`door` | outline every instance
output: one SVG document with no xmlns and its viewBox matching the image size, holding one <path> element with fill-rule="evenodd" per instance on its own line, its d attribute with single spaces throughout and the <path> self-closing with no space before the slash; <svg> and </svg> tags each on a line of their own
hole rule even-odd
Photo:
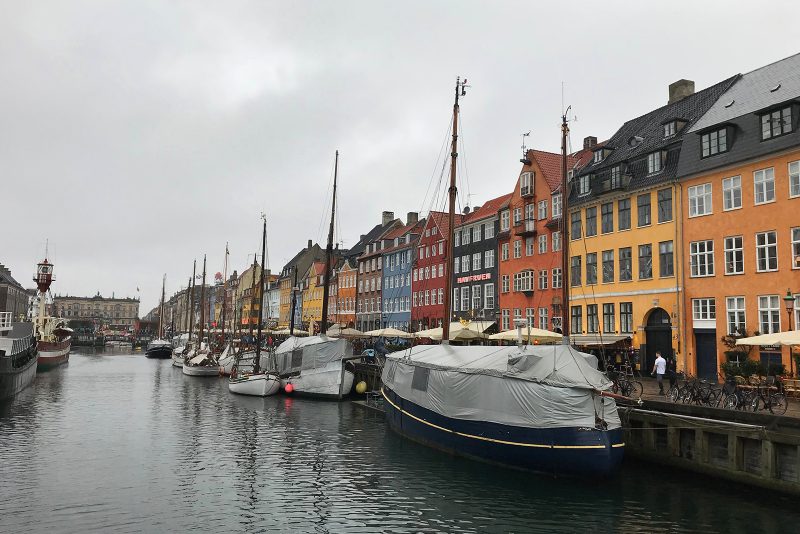
<svg viewBox="0 0 800 534">
<path fill-rule="evenodd" d="M 660 308 L 656 308 L 650 314 L 645 328 L 646 344 L 646 357 L 645 366 L 642 372 L 649 375 L 653 368 L 656 357 L 656 352 L 660 352 L 663 357 L 667 358 L 672 356 L 672 345 L 671 340 L 672 336 L 671 321 L 669 314 L 664 310 Z"/>
<path fill-rule="evenodd" d="M 717 380 L 718 365 L 717 358 L 716 335 L 716 330 L 700 332 L 695 331 L 696 363 L 697 369 L 697 377 L 704 379 Z"/>
</svg>

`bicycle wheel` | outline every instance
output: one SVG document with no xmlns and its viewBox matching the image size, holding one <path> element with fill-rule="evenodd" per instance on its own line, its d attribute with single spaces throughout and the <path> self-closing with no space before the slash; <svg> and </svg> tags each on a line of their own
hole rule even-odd
<svg viewBox="0 0 800 534">
<path fill-rule="evenodd" d="M 643 386 L 641 382 L 635 381 L 631 381 L 629 384 L 629 398 L 641 398 L 643 391 Z"/>
<path fill-rule="evenodd" d="M 736 409 L 738 402 L 738 397 L 734 394 L 729 394 L 724 397 L 722 404 L 723 408 L 728 409 Z"/>
<path fill-rule="evenodd" d="M 680 393 L 679 388 L 675 387 L 671 389 L 670 390 L 668 396 L 669 400 L 674 403 L 677 403 L 680 397 Z"/>
<path fill-rule="evenodd" d="M 765 408 L 765 404 L 763 399 L 762 399 L 760 395 L 756 395 L 752 400 L 750 404 L 750 407 L 753 412 L 761 410 Z"/>
<path fill-rule="evenodd" d="M 771 405 L 770 410 L 773 414 L 780 415 L 786 414 L 787 406 L 787 399 L 783 393 L 777 393 L 770 396 L 770 401 Z"/>
</svg>

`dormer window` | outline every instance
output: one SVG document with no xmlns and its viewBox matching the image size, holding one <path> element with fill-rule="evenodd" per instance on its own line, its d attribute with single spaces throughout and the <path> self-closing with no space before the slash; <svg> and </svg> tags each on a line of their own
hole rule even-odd
<svg viewBox="0 0 800 534">
<path fill-rule="evenodd" d="M 610 189 L 615 189 L 620 187 L 621 183 L 621 171 L 620 166 L 616 166 L 611 169 L 610 176 Z"/>
<path fill-rule="evenodd" d="M 664 131 L 664 139 L 675 135 L 677 130 L 676 121 L 670 121 L 663 125 Z"/>
<path fill-rule="evenodd" d="M 527 196 L 533 194 L 533 188 L 534 172 L 526 172 L 521 174 L 520 179 L 520 196 Z"/>
<path fill-rule="evenodd" d="M 603 153 L 602 149 L 595 152 L 594 151 L 593 159 L 593 163 L 598 163 L 602 161 L 603 157 Z"/>
<path fill-rule="evenodd" d="M 585 195 L 590 192 L 590 180 L 592 175 L 583 175 L 578 177 L 578 192 L 579 196 Z"/>
<path fill-rule="evenodd" d="M 647 159 L 648 165 L 648 174 L 653 174 L 661 171 L 663 167 L 662 155 L 661 151 L 657 151 L 649 154 Z"/>
<path fill-rule="evenodd" d="M 706 133 L 701 136 L 702 156 L 703 158 L 720 153 L 728 151 L 727 134 L 727 128 L 721 128 L 721 129 Z"/>
<path fill-rule="evenodd" d="M 791 107 L 788 106 L 781 109 L 775 110 L 761 115 L 762 140 L 768 139 L 792 132 L 792 126 Z"/>
</svg>

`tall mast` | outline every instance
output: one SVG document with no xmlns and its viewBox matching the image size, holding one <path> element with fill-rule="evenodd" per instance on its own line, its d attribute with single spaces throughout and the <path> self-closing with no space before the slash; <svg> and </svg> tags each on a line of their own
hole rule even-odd
<svg viewBox="0 0 800 534">
<path fill-rule="evenodd" d="M 251 276 L 251 289 L 250 304 L 248 314 L 249 335 L 252 339 L 253 332 L 252 315 L 254 305 L 255 297 L 255 280 L 256 274 L 255 274 L 257 263 L 257 251 L 254 255 Z"/>
<path fill-rule="evenodd" d="M 567 122 L 567 114 L 569 107 L 562 116 L 561 133 L 562 166 L 561 187 L 562 196 L 561 223 L 562 269 L 562 296 L 561 315 L 562 345 L 570 345 L 569 336 L 569 284 L 570 280 L 569 249 L 568 222 L 568 197 L 569 191 L 567 187 L 567 138 L 569 130 Z"/>
<path fill-rule="evenodd" d="M 193 330 L 193 326 L 195 318 L 194 313 L 194 301 L 196 270 L 196 258 L 193 264 L 193 272 L 191 281 L 189 289 L 189 319 L 189 332 L 188 330 L 189 338 L 187 343 L 187 347 L 191 340 Z"/>
<path fill-rule="evenodd" d="M 202 345 L 202 339 L 205 323 L 205 293 L 204 293 L 206 278 L 206 255 L 204 255 L 203 271 L 202 280 L 200 299 L 200 320 L 198 338 L 198 351 Z"/>
<path fill-rule="evenodd" d="M 163 317 L 165 294 L 165 282 L 166 274 L 164 274 L 162 281 L 162 292 L 159 313 L 159 323 L 158 338 L 161 339 L 163 338 Z"/>
<path fill-rule="evenodd" d="M 459 97 L 465 95 L 466 79 L 462 82 L 458 76 L 455 91 L 455 98 L 453 110 L 453 118 L 451 152 L 450 185 L 448 190 L 449 194 L 449 204 L 447 238 L 447 254 L 445 264 L 444 312 L 442 328 L 442 344 L 449 344 L 449 339 L 451 310 L 452 286 L 453 239 L 455 220 L 455 207 L 457 191 L 456 181 L 457 159 L 458 120 L 459 108 Z"/>
<path fill-rule="evenodd" d="M 297 266 L 295 265 L 293 266 L 294 274 L 293 279 L 292 294 L 290 316 L 290 335 L 293 335 L 295 320 L 296 297 L 297 289 Z"/>
<path fill-rule="evenodd" d="M 336 150 L 335 157 L 335 168 L 333 185 L 332 206 L 331 216 L 326 251 L 326 257 L 324 279 L 322 310 L 321 327 L 320 334 L 323 335 L 327 333 L 328 311 L 329 285 L 331 269 L 334 232 L 334 226 L 336 203 L 336 196 L 338 169 L 338 150 Z"/>
<path fill-rule="evenodd" d="M 225 327 L 226 319 L 227 297 L 227 272 L 229 251 L 228 250 L 228 243 L 226 243 L 225 257 L 224 261 L 223 276 L 223 289 L 222 320 L 222 327 L 221 332 L 223 346 L 225 343 Z"/>
<path fill-rule="evenodd" d="M 260 362 L 261 341 L 263 315 L 264 277 L 264 273 L 266 242 L 266 217 L 262 214 L 263 223 L 261 264 L 261 268 L 259 286 L 259 291 L 262 301 L 259 306 L 258 325 L 256 343 L 256 355 L 253 366 L 253 374 L 258 374 Z"/>
</svg>

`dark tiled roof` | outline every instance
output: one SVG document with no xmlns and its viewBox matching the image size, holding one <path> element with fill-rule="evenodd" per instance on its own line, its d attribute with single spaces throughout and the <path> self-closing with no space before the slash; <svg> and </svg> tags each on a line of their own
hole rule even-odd
<svg viewBox="0 0 800 534">
<path fill-rule="evenodd" d="M 576 177 L 595 174 L 595 182 L 591 184 L 592 191 L 587 195 L 577 197 L 577 189 L 573 186 L 570 195 L 570 205 L 582 204 L 600 196 L 599 183 L 602 178 L 607 177 L 613 167 L 623 165 L 622 174 L 630 174 L 630 182 L 626 189 L 633 191 L 669 181 L 675 178 L 681 141 L 686 133 L 693 125 L 719 98 L 736 80 L 734 76 L 675 102 L 661 107 L 644 115 L 625 122 L 607 142 L 604 148 L 612 150 L 603 160 L 597 163 L 590 163 L 574 176 L 572 183 L 576 183 Z M 653 174 L 647 174 L 647 155 L 660 150 L 668 150 L 667 158 L 661 171 Z M 672 119 L 681 119 L 688 122 L 674 135 L 664 139 L 663 124 Z"/>
<path fill-rule="evenodd" d="M 19 289 L 24 289 L 12 276 L 9 269 L 4 266 L 5 265 L 0 264 L 0 284 L 6 284 L 15 287 Z"/>
</svg>

